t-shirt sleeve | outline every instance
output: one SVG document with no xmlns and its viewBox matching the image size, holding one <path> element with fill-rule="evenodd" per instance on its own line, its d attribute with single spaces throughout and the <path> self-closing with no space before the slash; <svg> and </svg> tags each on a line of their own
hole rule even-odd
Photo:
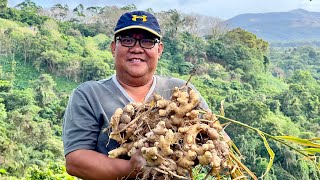
<svg viewBox="0 0 320 180">
<path fill-rule="evenodd" d="M 94 150 L 96 147 L 97 141 L 99 134 L 99 123 L 95 116 L 92 108 L 85 93 L 84 93 L 78 89 L 75 89 L 70 97 L 64 116 L 63 132 L 63 136 L 64 154 L 65 156 L 69 153 L 79 149 L 85 149 Z"/>
</svg>

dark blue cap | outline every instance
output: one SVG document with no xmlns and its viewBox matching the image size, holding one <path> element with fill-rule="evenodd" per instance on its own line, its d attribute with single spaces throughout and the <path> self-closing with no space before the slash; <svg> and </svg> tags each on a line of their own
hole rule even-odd
<svg viewBox="0 0 320 180">
<path fill-rule="evenodd" d="M 161 32 L 159 24 L 155 16 L 150 13 L 143 11 L 131 11 L 133 12 L 128 12 L 122 15 L 119 19 L 115 28 L 114 33 L 115 34 L 116 34 L 122 31 L 130 29 L 142 29 L 146 30 L 151 33 L 161 38 Z"/>
</svg>

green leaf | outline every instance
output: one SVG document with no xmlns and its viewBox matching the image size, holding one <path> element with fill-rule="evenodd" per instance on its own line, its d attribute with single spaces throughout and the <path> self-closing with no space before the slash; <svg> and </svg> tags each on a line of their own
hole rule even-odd
<svg viewBox="0 0 320 180">
<path fill-rule="evenodd" d="M 288 141 L 295 143 L 299 145 L 312 147 L 319 148 L 320 148 L 320 144 L 314 143 L 309 140 L 296 137 L 292 136 L 275 136 L 276 139 Z"/>
<path fill-rule="evenodd" d="M 0 174 L 7 174 L 7 171 L 4 169 L 0 169 Z"/>
<path fill-rule="evenodd" d="M 265 137 L 263 132 L 259 130 L 257 130 L 258 133 L 261 137 L 263 139 L 264 145 L 266 148 L 269 154 L 270 158 L 267 168 L 265 172 L 261 177 L 263 180 L 263 178 L 270 170 L 273 164 L 274 159 L 275 155 L 273 151 L 270 147 Z"/>
<path fill-rule="evenodd" d="M 317 153 L 320 153 L 320 148 L 306 148 L 301 150 L 305 152 L 308 154 L 313 155 Z"/>
</svg>

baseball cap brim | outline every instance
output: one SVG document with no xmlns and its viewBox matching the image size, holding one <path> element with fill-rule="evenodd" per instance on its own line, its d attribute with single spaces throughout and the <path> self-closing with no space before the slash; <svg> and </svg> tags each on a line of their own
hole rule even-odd
<svg viewBox="0 0 320 180">
<path fill-rule="evenodd" d="M 160 38 L 161 38 L 161 35 L 155 31 L 147 27 L 143 26 L 135 25 L 131 25 L 133 26 L 128 26 L 117 30 L 117 31 L 114 32 L 114 34 L 116 34 L 123 31 L 131 29 L 142 29 L 147 31 L 155 35 Z"/>
</svg>

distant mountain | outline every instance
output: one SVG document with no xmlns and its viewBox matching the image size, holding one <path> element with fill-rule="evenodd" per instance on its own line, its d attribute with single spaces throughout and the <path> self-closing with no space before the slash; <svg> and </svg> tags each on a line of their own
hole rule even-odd
<svg viewBox="0 0 320 180">
<path fill-rule="evenodd" d="M 239 27 L 255 34 L 259 37 L 270 42 L 293 41 L 300 41 L 313 40 L 320 41 L 320 12 L 312 12 L 302 9 L 297 9 L 287 12 L 276 12 L 266 13 L 246 14 L 242 14 L 234 17 L 226 21 L 227 26 L 231 28 L 235 28 Z"/>
</svg>

